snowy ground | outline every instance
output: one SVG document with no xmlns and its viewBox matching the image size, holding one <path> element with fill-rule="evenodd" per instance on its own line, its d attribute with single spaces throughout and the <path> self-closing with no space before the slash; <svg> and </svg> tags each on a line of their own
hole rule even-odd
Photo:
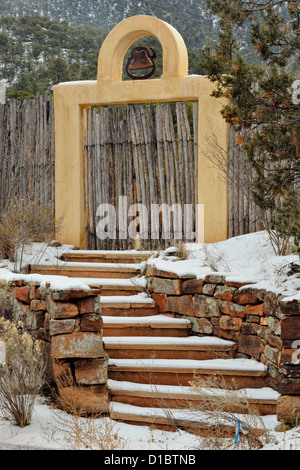
<svg viewBox="0 0 300 470">
<path fill-rule="evenodd" d="M 0 450 L 2 449 L 63 450 L 75 450 L 71 441 L 69 441 L 70 433 L 67 427 L 64 432 L 61 426 L 61 417 L 64 416 L 62 420 L 68 419 L 63 412 L 55 410 L 46 404 L 40 398 L 35 406 L 32 423 L 24 428 L 20 428 L 7 421 L 0 418 Z M 198 451 L 201 447 L 201 442 L 200 438 L 182 431 L 180 432 L 170 432 L 155 430 L 147 426 L 139 426 L 129 425 L 112 421 L 108 418 L 103 418 L 98 421 L 100 427 L 105 419 L 113 425 L 113 434 L 115 439 L 122 439 L 122 450 L 173 451 Z M 275 416 L 269 416 L 265 421 L 265 425 L 269 431 L 268 436 L 268 443 L 264 445 L 263 450 L 300 450 L 300 427 L 284 432 L 277 432 L 273 429 L 279 424 Z M 233 451 L 236 447 L 231 441 L 227 441 Z M 110 448 L 108 443 L 107 447 L 100 450 L 109 450 Z M 98 450 L 96 446 L 92 450 Z M 110 444 L 114 445 L 112 440 Z"/>
<path fill-rule="evenodd" d="M 194 274 L 197 278 L 202 279 L 209 274 L 217 273 L 225 276 L 227 281 L 252 283 L 256 283 L 255 287 L 268 290 L 282 294 L 285 296 L 300 299 L 300 273 L 292 276 L 286 276 L 291 263 L 299 263 L 299 256 L 296 254 L 289 254 L 285 256 L 279 256 L 275 254 L 270 242 L 267 232 L 262 231 L 236 237 L 220 242 L 212 244 L 187 244 L 185 248 L 188 255 L 188 259 L 174 262 L 174 259 L 162 255 L 157 258 L 152 258 L 149 262 L 155 265 L 159 269 L 163 271 L 169 271 L 181 275 Z"/>
</svg>

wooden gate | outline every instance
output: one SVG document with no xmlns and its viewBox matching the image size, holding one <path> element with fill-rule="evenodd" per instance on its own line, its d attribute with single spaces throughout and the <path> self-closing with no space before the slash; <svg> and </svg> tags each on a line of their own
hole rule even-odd
<svg viewBox="0 0 300 470">
<path fill-rule="evenodd" d="M 195 206 L 197 199 L 197 103 L 188 103 L 181 102 L 155 105 L 136 105 L 101 107 L 86 109 L 85 160 L 87 224 L 87 249 L 132 249 L 133 233 L 139 233 L 143 249 L 155 249 L 168 246 L 177 240 L 182 242 L 195 241 Z M 107 223 L 107 233 L 98 230 Z M 167 212 L 175 208 L 175 212 Z"/>
</svg>

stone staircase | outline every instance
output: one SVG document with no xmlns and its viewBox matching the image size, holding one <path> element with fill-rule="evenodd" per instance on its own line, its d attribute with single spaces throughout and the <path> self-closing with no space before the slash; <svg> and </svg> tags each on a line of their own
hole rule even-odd
<svg viewBox="0 0 300 470">
<path fill-rule="evenodd" d="M 144 262 L 152 252 L 111 252 L 74 250 L 63 255 L 60 263 L 56 266 L 44 265 L 30 266 L 28 272 L 84 278 L 88 278 L 90 286 L 101 288 L 101 309 L 103 321 L 103 342 L 109 357 L 108 374 L 108 383 L 110 398 L 110 415 L 112 419 L 134 424 L 154 426 L 158 428 L 171 430 L 178 427 L 199 432 L 202 428 L 207 432 L 212 416 L 213 407 L 226 395 L 228 412 L 242 412 L 235 398 L 237 393 L 262 415 L 276 414 L 277 393 L 266 386 L 266 366 L 258 362 L 236 357 L 236 347 L 233 342 L 213 337 L 201 337 L 192 335 L 191 322 L 186 318 L 176 318 L 170 314 L 159 314 L 154 300 L 145 293 L 146 280 L 143 274 Z M 192 388 L 191 383 L 195 377 L 202 378 L 204 386 L 196 389 Z M 234 436 L 235 426 L 224 424 L 225 435 Z M 214 387 L 207 386 L 213 377 Z M 223 388 L 215 387 L 218 383 L 222 384 Z"/>
</svg>

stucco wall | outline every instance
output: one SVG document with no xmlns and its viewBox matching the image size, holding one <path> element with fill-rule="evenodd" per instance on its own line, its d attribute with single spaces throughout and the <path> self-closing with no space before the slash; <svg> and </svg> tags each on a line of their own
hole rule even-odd
<svg viewBox="0 0 300 470">
<path fill-rule="evenodd" d="M 86 217 L 85 198 L 83 140 L 85 122 L 84 117 L 84 110 L 93 105 L 99 105 L 177 101 L 198 101 L 198 204 L 204 206 L 204 227 L 199 232 L 203 238 L 199 242 L 216 242 L 227 238 L 228 230 L 228 192 L 227 185 L 221 181 L 222 177 L 218 168 L 214 167 L 206 156 L 208 143 L 207 139 L 215 134 L 218 138 L 218 143 L 226 152 L 228 148 L 229 127 L 221 115 L 221 101 L 211 96 L 214 86 L 206 76 L 188 75 L 188 56 L 186 47 L 180 34 L 168 24 L 154 17 L 139 15 L 125 20 L 115 27 L 103 42 L 99 55 L 97 80 L 62 83 L 54 87 L 55 126 L 56 159 L 55 164 L 55 183 L 56 217 L 61 223 L 60 239 L 65 243 L 71 244 L 86 249 Z M 162 44 L 163 54 L 163 74 L 161 79 L 122 81 L 122 72 L 123 60 L 127 50 L 134 41 L 146 35 L 156 36 Z"/>
</svg>

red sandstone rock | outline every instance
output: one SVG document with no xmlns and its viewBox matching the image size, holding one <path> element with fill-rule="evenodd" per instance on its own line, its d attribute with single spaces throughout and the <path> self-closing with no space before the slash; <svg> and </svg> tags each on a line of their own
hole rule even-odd
<svg viewBox="0 0 300 470">
<path fill-rule="evenodd" d="M 154 276 L 171 279 L 175 279 L 179 277 L 178 276 L 176 273 L 172 273 L 167 271 L 160 270 L 154 265 L 147 265 L 147 276 L 151 277 Z"/>
<path fill-rule="evenodd" d="M 248 282 L 239 282 L 229 281 L 225 281 L 225 285 L 229 286 L 230 287 L 234 287 L 239 288 L 244 286 L 247 285 L 252 284 Z"/>
<path fill-rule="evenodd" d="M 289 316 L 287 317 L 282 319 L 281 322 L 281 338 L 283 341 L 286 340 L 300 340 L 300 316 Z"/>
<path fill-rule="evenodd" d="M 47 311 L 47 309 L 46 302 L 42 300 L 34 299 L 30 301 L 30 309 L 34 311 Z"/>
<path fill-rule="evenodd" d="M 205 317 L 207 318 L 220 316 L 219 307 L 219 301 L 216 299 L 212 297 L 208 297 L 204 295 L 198 295 L 196 294 L 193 298 L 195 316 L 198 317 Z"/>
<path fill-rule="evenodd" d="M 177 313 L 185 315 L 194 316 L 193 303 L 193 299 L 192 295 L 185 295 L 181 296 L 177 296 L 173 297 L 171 296 L 167 297 L 166 307 L 166 311 L 168 312 Z"/>
<path fill-rule="evenodd" d="M 68 301 L 74 299 L 79 299 L 98 295 L 100 293 L 98 289 L 70 289 L 68 290 L 53 290 L 52 293 L 52 299 L 56 301 Z"/>
<path fill-rule="evenodd" d="M 49 296 L 46 301 L 47 309 L 53 319 L 57 319 L 74 318 L 79 314 L 79 311 L 77 305 L 72 303 L 66 302 L 57 302 L 53 301 Z"/>
<path fill-rule="evenodd" d="M 98 359 L 82 359 L 74 361 L 74 366 L 76 383 L 80 385 L 84 385 L 105 384 L 107 381 L 107 373 L 108 357 Z"/>
<path fill-rule="evenodd" d="M 76 324 L 76 320 L 74 319 L 65 319 L 63 320 L 50 320 L 49 325 L 49 332 L 51 336 L 63 334 L 71 333 L 74 331 Z"/>
<path fill-rule="evenodd" d="M 14 292 L 15 296 L 18 300 L 29 304 L 30 302 L 30 286 L 26 286 L 22 287 L 16 287 Z"/>
<path fill-rule="evenodd" d="M 282 348 L 282 341 L 280 337 L 279 336 L 271 335 L 270 335 L 268 339 L 268 341 L 271 347 L 274 347 L 281 351 Z"/>
<path fill-rule="evenodd" d="M 184 281 L 183 280 L 183 284 L 182 289 L 184 294 L 201 294 L 202 292 L 204 281 L 195 279 L 189 279 Z"/>
<path fill-rule="evenodd" d="M 172 295 L 181 295 L 182 293 L 182 285 L 183 281 L 178 279 L 153 278 L 152 283 L 152 285 L 154 293 Z"/>
<path fill-rule="evenodd" d="M 98 296 L 96 297 L 92 296 L 94 297 L 88 297 L 80 299 L 77 303 L 78 308 L 80 314 L 95 313 L 100 313 L 101 307 L 100 305 Z"/>
<path fill-rule="evenodd" d="M 233 316 L 236 317 L 245 318 L 246 315 L 244 306 L 225 300 L 220 300 L 219 305 L 221 312 L 227 315 Z"/>
<path fill-rule="evenodd" d="M 205 283 L 203 287 L 202 292 L 204 295 L 213 296 L 216 288 L 216 286 L 215 284 Z"/>
<path fill-rule="evenodd" d="M 213 327 L 212 323 L 208 320 L 204 318 L 195 318 L 196 325 L 194 328 L 194 321 L 193 324 L 193 330 L 194 330 L 198 333 L 202 334 L 209 335 L 213 333 Z"/>
<path fill-rule="evenodd" d="M 30 300 L 36 299 L 37 293 L 37 287 L 38 286 L 30 285 L 29 294 Z"/>
<path fill-rule="evenodd" d="M 264 295 L 264 313 L 267 315 L 272 315 L 276 312 L 275 311 L 280 309 L 278 305 L 278 301 L 279 295 L 273 292 L 266 291 Z"/>
<path fill-rule="evenodd" d="M 237 303 L 240 304 L 244 305 L 249 304 L 257 304 L 259 300 L 254 289 L 248 288 L 243 288 L 239 290 L 238 290 L 235 295 L 233 300 Z"/>
<path fill-rule="evenodd" d="M 265 348 L 264 352 L 264 356 L 271 362 L 279 366 L 281 357 L 281 352 L 276 348 L 269 346 L 271 345 L 266 345 Z"/>
<path fill-rule="evenodd" d="M 289 301 L 285 301 L 284 298 L 285 297 L 279 297 L 278 301 L 281 309 L 281 312 L 287 315 L 300 315 L 300 300 L 296 299 L 293 299 Z"/>
<path fill-rule="evenodd" d="M 232 301 L 235 293 L 236 292 L 236 288 L 232 287 L 229 287 L 225 285 L 223 286 L 217 286 L 215 291 L 214 296 L 219 299 L 230 301 Z"/>
<path fill-rule="evenodd" d="M 153 300 L 155 301 L 158 308 L 158 311 L 161 313 L 165 313 L 166 311 L 166 304 L 167 298 L 166 294 L 157 294 L 153 293 L 152 296 Z"/>
<path fill-rule="evenodd" d="M 240 318 L 228 316 L 226 316 L 225 315 L 220 318 L 219 323 L 220 327 L 225 330 L 232 330 L 237 331 L 241 329 L 242 323 L 242 319 Z"/>
<path fill-rule="evenodd" d="M 97 358 L 105 356 L 102 340 L 99 334 L 84 332 L 76 332 L 78 333 L 65 334 L 54 336 L 52 338 L 52 343 L 51 356 L 58 359 L 67 358 Z"/>
<path fill-rule="evenodd" d="M 81 317 L 80 327 L 81 331 L 90 332 L 95 332 L 100 333 L 101 331 L 102 323 L 102 319 L 100 315 L 96 314 L 86 314 Z"/>
<path fill-rule="evenodd" d="M 281 351 L 281 364 L 291 364 L 295 362 L 300 361 L 300 349 L 296 348 L 283 348 Z"/>
<path fill-rule="evenodd" d="M 241 330 L 241 333 L 244 335 L 259 335 L 261 328 L 260 324 L 251 323 L 245 322 L 243 322 Z"/>
<path fill-rule="evenodd" d="M 219 336 L 217 337 L 223 338 L 228 340 L 233 341 L 237 343 L 239 339 L 239 335 L 240 335 L 239 331 L 231 330 L 225 330 L 218 326 L 214 328 L 214 335 Z"/>
<path fill-rule="evenodd" d="M 225 282 L 225 276 L 217 274 L 210 274 L 212 275 L 207 275 L 204 280 L 205 280 L 205 282 L 216 284 L 224 284 Z"/>
<path fill-rule="evenodd" d="M 248 355 L 255 358 L 255 359 L 259 360 L 261 352 L 261 340 L 258 336 L 252 335 L 240 335 L 238 345 L 238 352 Z"/>
<path fill-rule="evenodd" d="M 263 304 L 250 305 L 246 305 L 245 310 L 246 315 L 254 315 L 263 316 L 264 314 L 264 304 L 262 303 Z"/>
</svg>

